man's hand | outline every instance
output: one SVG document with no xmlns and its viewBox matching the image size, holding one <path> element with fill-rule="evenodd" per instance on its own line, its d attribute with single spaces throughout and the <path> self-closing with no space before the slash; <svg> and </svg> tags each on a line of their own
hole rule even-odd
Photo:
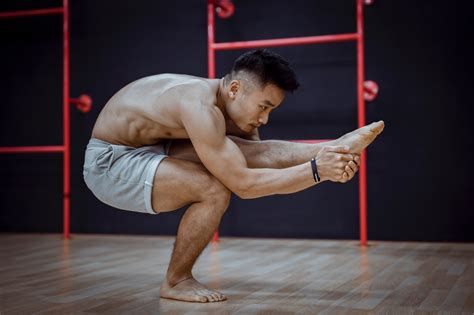
<svg viewBox="0 0 474 315">
<path fill-rule="evenodd" d="M 352 154 L 354 155 L 354 159 L 353 161 L 349 161 L 345 167 L 342 179 L 338 182 L 345 183 L 350 180 L 354 177 L 356 172 L 358 171 L 360 162 L 360 156 L 356 154 Z"/>
<path fill-rule="evenodd" d="M 342 182 L 344 183 L 351 179 L 355 174 L 358 168 L 358 164 L 360 159 L 358 155 L 352 154 L 351 155 L 349 146 L 326 146 L 317 153 L 316 160 L 319 175 L 322 181 L 325 180 L 329 180 L 335 182 Z"/>
</svg>

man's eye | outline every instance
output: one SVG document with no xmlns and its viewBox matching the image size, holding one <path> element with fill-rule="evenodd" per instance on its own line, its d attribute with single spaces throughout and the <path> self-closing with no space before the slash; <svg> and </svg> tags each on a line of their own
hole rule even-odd
<svg viewBox="0 0 474 315">
<path fill-rule="evenodd" d="M 262 111 L 266 110 L 266 107 L 264 106 L 260 106 L 260 108 Z"/>
</svg>

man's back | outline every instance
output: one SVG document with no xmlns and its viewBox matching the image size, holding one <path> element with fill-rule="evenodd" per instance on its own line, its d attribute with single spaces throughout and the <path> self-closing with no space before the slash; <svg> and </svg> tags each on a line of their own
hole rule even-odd
<svg viewBox="0 0 474 315">
<path fill-rule="evenodd" d="M 166 139 L 172 139 L 189 138 L 179 118 L 180 97 L 186 90 L 198 88 L 201 92 L 200 97 L 205 96 L 207 104 L 214 104 L 219 80 L 210 80 L 187 75 L 173 74 L 161 74 L 143 78 L 129 84 L 116 93 L 107 103 L 101 112 L 97 120 L 92 133 L 92 137 L 112 143 L 136 147 L 158 143 Z M 201 101 L 197 96 L 196 104 Z"/>
</svg>

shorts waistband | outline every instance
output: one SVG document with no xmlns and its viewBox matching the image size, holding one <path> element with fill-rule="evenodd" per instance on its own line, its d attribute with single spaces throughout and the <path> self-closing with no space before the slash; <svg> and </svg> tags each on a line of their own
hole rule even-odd
<svg viewBox="0 0 474 315">
<path fill-rule="evenodd" d="M 90 147 L 97 147 L 102 148 L 107 147 L 111 145 L 116 145 L 96 138 L 91 137 L 89 141 L 87 146 Z M 170 147 L 173 141 L 171 139 L 161 143 L 156 144 L 159 145 L 163 145 L 164 151 L 165 151 L 165 155 L 168 155 Z M 140 149 L 138 148 L 132 147 L 124 145 L 117 145 L 123 147 L 133 149 Z M 154 145 L 149 145 L 152 146 Z"/>
<path fill-rule="evenodd" d="M 101 147 L 108 146 L 112 144 L 105 141 L 95 138 L 90 138 L 89 143 L 88 141 L 88 146 Z"/>
</svg>

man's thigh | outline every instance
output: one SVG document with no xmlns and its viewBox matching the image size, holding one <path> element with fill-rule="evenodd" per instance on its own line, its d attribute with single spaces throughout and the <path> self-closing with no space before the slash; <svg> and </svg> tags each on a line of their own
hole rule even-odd
<svg viewBox="0 0 474 315">
<path fill-rule="evenodd" d="M 178 159 L 202 163 L 193 146 L 189 139 L 182 139 L 178 140 L 173 140 L 168 153 L 169 156 Z M 248 159 L 251 152 L 255 150 L 255 146 L 258 141 L 247 140 L 234 136 L 228 136 L 237 145 L 244 155 Z"/>
<path fill-rule="evenodd" d="M 175 158 L 171 155 L 164 159 L 156 170 L 152 194 L 152 203 L 154 211 L 159 212 L 166 212 L 175 210 L 192 203 L 201 201 L 205 198 L 209 188 L 223 185 L 211 174 L 207 170 L 201 163 Z"/>
</svg>

